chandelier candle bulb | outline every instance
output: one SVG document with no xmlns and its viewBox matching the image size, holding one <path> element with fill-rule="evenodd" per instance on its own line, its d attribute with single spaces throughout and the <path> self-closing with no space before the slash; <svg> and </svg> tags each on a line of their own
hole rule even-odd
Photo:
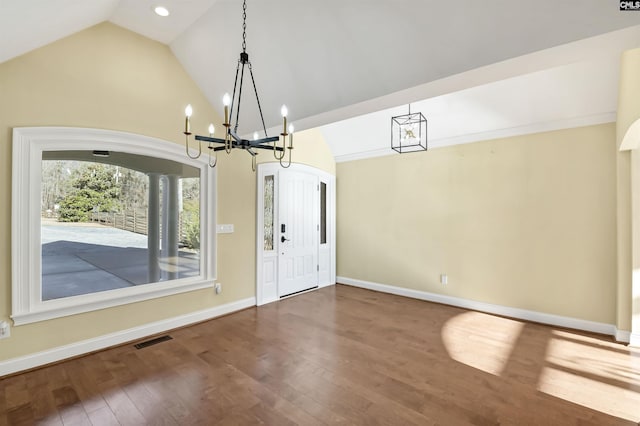
<svg viewBox="0 0 640 426">
<path fill-rule="evenodd" d="M 185 129 L 184 133 L 188 135 L 189 133 L 190 135 L 190 118 L 193 112 L 192 106 L 189 103 L 185 109 L 185 117 L 186 115 L 185 122 Z"/>
<path fill-rule="evenodd" d="M 288 110 L 286 106 L 287 105 L 282 105 L 281 110 L 281 114 L 283 118 L 283 133 L 282 133 L 285 137 L 287 134 L 287 120 Z"/>
<path fill-rule="evenodd" d="M 294 126 L 295 125 L 291 124 L 289 126 L 289 149 L 293 149 L 293 140 Z"/>
<path fill-rule="evenodd" d="M 211 123 L 208 128 L 210 138 L 211 137 L 213 137 L 215 130 L 215 128 L 213 124 Z"/>
<path fill-rule="evenodd" d="M 254 141 L 259 139 L 259 135 L 257 131 L 253 133 L 253 139 Z"/>
<path fill-rule="evenodd" d="M 226 92 L 223 97 L 224 113 L 225 120 L 224 122 L 225 126 L 229 125 L 229 106 L 231 101 L 230 99 L 230 95 Z"/>
</svg>

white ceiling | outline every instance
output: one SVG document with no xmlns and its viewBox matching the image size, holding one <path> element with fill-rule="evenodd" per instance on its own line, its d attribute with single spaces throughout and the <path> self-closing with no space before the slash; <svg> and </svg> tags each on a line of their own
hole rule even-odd
<svg viewBox="0 0 640 426">
<path fill-rule="evenodd" d="M 381 109 L 384 104 L 397 105 L 402 97 L 417 96 L 419 100 L 411 104 L 412 111 L 420 111 L 427 117 L 428 125 L 429 147 L 438 147 L 511 136 L 616 121 L 620 53 L 640 45 L 640 25 L 516 58 L 422 85 L 403 92 L 399 92 L 352 107 L 376 111 L 325 125 L 320 127 L 337 161 L 345 161 L 394 153 L 390 148 L 390 117 L 407 113 L 407 105 Z"/>
<path fill-rule="evenodd" d="M 618 55 L 623 48 L 640 46 L 640 13 L 618 11 L 617 0 L 537 0 L 533 2 L 506 0 L 457 0 L 453 3 L 435 0 L 247 0 L 247 44 L 268 126 L 279 123 L 279 105 L 286 102 L 298 129 L 320 126 L 337 158 L 347 159 L 365 152 L 387 152 L 390 115 L 406 112 L 406 103 L 414 102 L 413 110 L 421 110 L 429 120 L 429 136 L 434 145 L 465 142 L 479 136 L 496 135 L 539 127 L 544 123 L 578 123 L 586 117 L 611 121 L 616 105 Z M 223 93 L 232 90 L 235 67 L 241 47 L 241 0 L 0 0 L 0 63 L 105 20 L 167 44 L 213 105 L 218 108 Z M 247 134 L 259 127 L 255 108 L 247 97 L 243 104 L 240 131 Z M 168 18 L 159 18 L 151 10 L 160 3 L 172 12 Z"/>
</svg>

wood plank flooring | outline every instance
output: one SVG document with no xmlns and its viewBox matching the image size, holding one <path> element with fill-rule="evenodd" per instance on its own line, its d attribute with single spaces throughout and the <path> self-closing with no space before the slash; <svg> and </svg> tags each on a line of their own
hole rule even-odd
<svg viewBox="0 0 640 426">
<path fill-rule="evenodd" d="M 553 328 L 345 286 L 337 285 L 171 332 L 172 340 L 138 350 L 131 344 L 0 380 L 0 425 L 252 425 L 320 425 L 329 424 L 360 425 L 637 425 L 640 420 L 640 350 L 613 343 L 608 338 Z"/>
</svg>

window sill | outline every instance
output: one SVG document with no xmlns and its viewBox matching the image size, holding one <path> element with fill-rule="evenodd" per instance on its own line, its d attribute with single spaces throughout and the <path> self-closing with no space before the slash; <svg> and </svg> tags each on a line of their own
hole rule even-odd
<svg viewBox="0 0 640 426">
<path fill-rule="evenodd" d="M 149 284 L 154 288 L 143 288 L 147 285 L 124 290 L 120 289 L 72 297 L 44 302 L 39 306 L 34 308 L 29 312 L 15 314 L 11 316 L 15 326 L 23 325 L 107 308 L 168 296 L 197 290 L 214 288 L 213 281 L 192 281 L 185 283 L 177 284 L 173 282 L 167 285 L 159 284 Z"/>
</svg>

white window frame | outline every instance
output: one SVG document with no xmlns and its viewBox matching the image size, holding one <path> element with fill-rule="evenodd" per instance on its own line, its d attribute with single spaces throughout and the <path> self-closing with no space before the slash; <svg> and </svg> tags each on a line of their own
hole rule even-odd
<svg viewBox="0 0 640 426">
<path fill-rule="evenodd" d="M 216 276 L 215 216 L 216 188 L 216 170 L 209 167 L 205 158 L 194 160 L 187 157 L 183 146 L 171 142 L 136 134 L 98 129 L 55 127 L 25 127 L 13 129 L 12 238 L 12 318 L 15 326 L 86 312 L 212 287 Z M 54 151 L 75 150 L 108 150 L 155 157 L 179 162 L 200 169 L 200 275 L 192 277 L 45 301 L 41 300 L 42 267 L 41 250 L 41 197 L 42 151 Z"/>
</svg>

